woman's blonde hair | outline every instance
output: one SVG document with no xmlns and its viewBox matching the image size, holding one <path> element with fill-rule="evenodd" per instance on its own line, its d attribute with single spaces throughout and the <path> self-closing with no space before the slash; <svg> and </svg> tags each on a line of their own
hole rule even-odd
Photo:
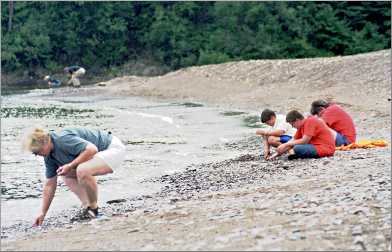
<svg viewBox="0 0 392 252">
<path fill-rule="evenodd" d="M 36 127 L 26 133 L 23 142 L 23 148 L 26 150 L 34 152 L 39 152 L 42 148 L 43 146 L 49 142 L 50 137 L 48 131 L 40 127 Z"/>
</svg>

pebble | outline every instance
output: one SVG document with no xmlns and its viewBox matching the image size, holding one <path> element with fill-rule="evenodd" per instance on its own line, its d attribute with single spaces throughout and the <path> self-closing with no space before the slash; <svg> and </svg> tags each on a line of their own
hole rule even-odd
<svg viewBox="0 0 392 252">
<path fill-rule="evenodd" d="M 337 219 L 333 221 L 333 224 L 336 225 L 341 225 L 343 222 L 343 220 L 339 219 Z"/>
<path fill-rule="evenodd" d="M 371 210 L 370 212 L 370 208 L 366 207 L 360 207 L 353 213 L 356 214 L 360 214 L 360 213 L 364 215 L 366 217 L 373 216 L 374 214 Z"/>
<path fill-rule="evenodd" d="M 128 233 L 133 233 L 138 232 L 141 230 L 137 229 L 133 229 L 127 232 Z"/>
<path fill-rule="evenodd" d="M 362 236 L 356 236 L 354 239 L 353 243 L 356 245 L 359 245 L 360 246 L 362 250 L 367 250 L 365 244 L 364 245 L 364 240 Z"/>
<path fill-rule="evenodd" d="M 360 226 L 355 226 L 352 230 L 352 235 L 354 236 L 358 235 L 362 235 L 362 227 Z"/>
</svg>

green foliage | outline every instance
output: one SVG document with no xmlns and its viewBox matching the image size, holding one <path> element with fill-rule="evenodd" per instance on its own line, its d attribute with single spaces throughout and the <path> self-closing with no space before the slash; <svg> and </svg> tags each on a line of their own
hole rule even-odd
<svg viewBox="0 0 392 252">
<path fill-rule="evenodd" d="M 197 64 L 200 65 L 214 64 L 223 63 L 229 61 L 230 61 L 230 57 L 227 55 L 223 53 L 207 51 L 201 51 L 200 54 Z"/>
<path fill-rule="evenodd" d="M 10 2 L 4 2 L 1 9 L 2 41 L 2 66 L 4 71 L 13 71 L 40 68 L 60 72 L 64 65 L 80 64 L 89 69 L 98 69 L 118 66 L 146 55 L 151 56 L 164 65 L 174 69 L 195 65 L 212 64 L 236 60 L 316 57 L 353 54 L 390 48 L 390 2 L 304 2 L 205 2 L 131 2 L 47 1 L 13 1 L 13 14 L 8 9 Z"/>
</svg>

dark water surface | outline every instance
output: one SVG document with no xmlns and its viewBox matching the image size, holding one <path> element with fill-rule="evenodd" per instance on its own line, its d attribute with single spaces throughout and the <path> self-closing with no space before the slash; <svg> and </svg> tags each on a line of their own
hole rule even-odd
<svg viewBox="0 0 392 252">
<path fill-rule="evenodd" d="M 36 125 L 56 130 L 66 127 L 82 127 L 109 130 L 126 144 L 127 151 L 126 160 L 113 174 L 99 177 L 99 205 L 104 205 L 109 201 L 151 194 L 160 190 L 162 184 L 142 182 L 149 179 L 184 170 L 188 165 L 226 159 L 241 154 L 238 150 L 225 150 L 216 146 L 239 139 L 245 135 L 254 133 L 253 126 L 256 116 L 242 111 L 227 111 L 220 108 L 207 107 L 197 102 L 165 102 L 159 103 L 136 97 L 111 97 L 101 94 L 90 94 L 88 89 L 74 89 L 66 87 L 58 90 L 38 89 L 25 93 L 13 94 L 2 97 L 1 120 L 1 219 L 2 227 L 7 227 L 20 223 L 32 223 L 40 208 L 41 202 L 42 185 L 45 180 L 44 173 L 43 159 L 22 151 L 21 140 L 26 130 Z M 48 213 L 47 217 L 53 216 L 66 209 L 80 207 L 79 201 L 63 184 L 61 177 L 55 198 Z"/>
</svg>

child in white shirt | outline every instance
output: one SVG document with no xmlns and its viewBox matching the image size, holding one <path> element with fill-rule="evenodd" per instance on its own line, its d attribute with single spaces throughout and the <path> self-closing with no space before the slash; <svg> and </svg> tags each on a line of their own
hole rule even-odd
<svg viewBox="0 0 392 252">
<path fill-rule="evenodd" d="M 264 151 L 264 158 L 267 160 L 270 156 L 270 146 L 277 147 L 284 143 L 285 143 L 292 139 L 296 132 L 296 129 L 292 127 L 289 123 L 287 123 L 284 115 L 276 115 L 275 112 L 269 109 L 265 109 L 261 114 L 261 122 L 270 126 L 266 129 L 257 129 L 256 134 L 263 137 Z"/>
</svg>

